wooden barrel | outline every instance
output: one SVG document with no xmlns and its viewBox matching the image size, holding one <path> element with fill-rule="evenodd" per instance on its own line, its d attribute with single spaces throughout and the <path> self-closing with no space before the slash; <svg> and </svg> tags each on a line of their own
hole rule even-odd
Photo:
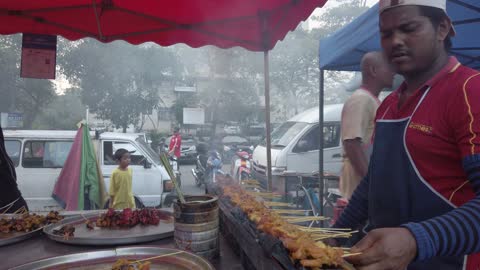
<svg viewBox="0 0 480 270">
<path fill-rule="evenodd" d="M 219 216 L 218 197 L 207 195 L 200 195 L 198 196 L 184 196 L 187 203 L 182 204 L 178 201 L 174 202 L 174 234 L 175 244 L 177 248 L 194 253 L 208 259 L 212 259 L 219 256 L 219 240 L 218 236 L 219 228 Z"/>
</svg>

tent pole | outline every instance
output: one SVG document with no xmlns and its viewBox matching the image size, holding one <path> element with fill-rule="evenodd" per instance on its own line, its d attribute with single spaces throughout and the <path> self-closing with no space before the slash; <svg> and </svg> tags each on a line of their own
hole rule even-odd
<svg viewBox="0 0 480 270">
<path fill-rule="evenodd" d="M 265 94 L 265 114 L 266 134 L 266 138 L 267 160 L 267 168 L 266 172 L 267 182 L 267 191 L 272 191 L 272 172 L 271 149 L 271 137 L 270 114 L 270 97 L 269 64 L 269 54 L 268 50 L 264 50 L 264 70 L 265 90 L 264 88 Z"/>
<path fill-rule="evenodd" d="M 320 211 L 320 215 L 323 216 L 324 214 L 324 193 L 325 189 L 324 176 L 324 158 L 323 154 L 324 144 L 324 131 L 323 133 L 324 125 L 324 120 L 323 122 L 324 116 L 324 70 L 320 68 L 319 85 L 319 128 L 320 132 L 319 149 L 319 186 L 320 188 L 319 193 Z"/>
</svg>

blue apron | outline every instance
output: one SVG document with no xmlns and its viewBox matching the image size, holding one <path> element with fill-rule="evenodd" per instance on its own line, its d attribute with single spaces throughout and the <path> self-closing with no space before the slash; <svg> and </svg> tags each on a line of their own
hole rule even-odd
<svg viewBox="0 0 480 270">
<path fill-rule="evenodd" d="M 394 120 L 377 120 L 376 124 L 373 151 L 370 161 L 369 176 L 369 219 L 368 230 L 379 228 L 394 227 L 410 222 L 420 222 L 446 213 L 455 208 L 455 206 L 435 191 L 420 175 L 406 147 L 405 137 L 408 126 L 413 115 L 429 91 L 427 90 L 414 111 L 409 118 Z M 411 270 L 462 270 L 466 256 L 460 257 L 436 257 L 428 261 L 412 263 L 407 269 Z"/>
</svg>

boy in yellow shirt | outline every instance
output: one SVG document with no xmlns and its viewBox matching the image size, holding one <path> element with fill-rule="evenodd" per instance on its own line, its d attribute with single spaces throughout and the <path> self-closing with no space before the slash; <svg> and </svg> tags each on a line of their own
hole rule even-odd
<svg viewBox="0 0 480 270">
<path fill-rule="evenodd" d="M 116 151 L 114 155 L 115 160 L 118 162 L 119 166 L 112 173 L 110 180 L 110 186 L 109 190 L 110 198 L 110 207 L 116 209 L 135 208 L 135 204 L 132 189 L 132 169 L 128 167 L 130 163 L 130 153 L 125 149 L 121 148 Z"/>
</svg>

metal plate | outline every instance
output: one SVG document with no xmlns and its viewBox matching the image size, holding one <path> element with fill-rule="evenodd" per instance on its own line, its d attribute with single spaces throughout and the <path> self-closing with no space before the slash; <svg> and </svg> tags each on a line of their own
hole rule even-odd
<svg viewBox="0 0 480 270">
<path fill-rule="evenodd" d="M 29 232 L 20 232 L 4 233 L 0 232 L 0 246 L 3 246 L 8 245 L 22 241 L 41 234 L 43 227 L 40 228 Z M 4 215 L 0 215 L 0 219 L 5 218 L 9 219 L 13 217 L 20 216 L 22 215 L 6 214 L 2 214 Z"/>
<path fill-rule="evenodd" d="M 124 228 L 112 229 L 95 227 L 94 231 L 86 228 L 85 221 L 85 217 L 94 223 L 99 216 L 98 212 L 82 216 L 78 216 L 65 219 L 55 224 L 50 225 L 44 228 L 44 232 L 50 239 L 67 244 L 80 245 L 119 245 L 140 243 L 147 242 L 170 237 L 173 236 L 174 227 L 172 222 L 168 223 L 161 219 L 159 225 L 155 226 L 151 225 L 146 226 L 138 225 L 131 228 Z M 62 236 L 54 234 L 53 231 L 59 229 L 65 225 L 71 225 L 75 227 L 74 236 L 66 239 Z"/>
<path fill-rule="evenodd" d="M 109 250 L 97 251 L 73 254 L 49 258 L 26 264 L 10 269 L 13 270 L 56 270 L 60 269 L 79 270 L 103 270 L 110 269 L 115 261 L 122 258 L 132 260 L 136 260 L 145 259 L 165 254 L 177 252 L 180 250 L 155 247 L 127 247 Z M 212 265 L 204 259 L 199 256 L 186 252 L 150 260 L 151 264 L 149 269 L 154 270 L 159 269 L 180 270 L 214 270 Z"/>
</svg>

